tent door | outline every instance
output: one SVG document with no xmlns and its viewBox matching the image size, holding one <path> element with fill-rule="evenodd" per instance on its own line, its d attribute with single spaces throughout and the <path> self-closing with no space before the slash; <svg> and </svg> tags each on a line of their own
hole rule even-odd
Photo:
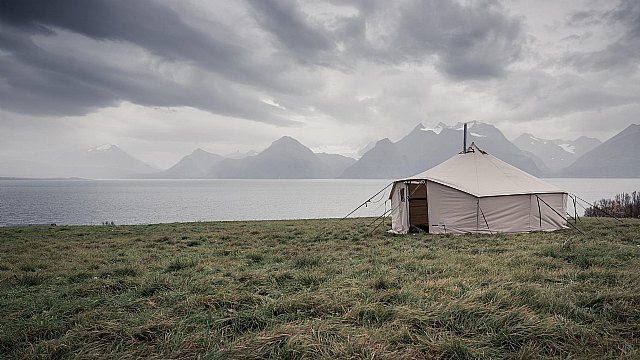
<svg viewBox="0 0 640 360">
<path fill-rule="evenodd" d="M 429 232 L 428 206 L 427 195 L 427 189 L 426 182 L 423 183 L 409 184 L 408 188 L 409 200 L 409 222 L 410 226 L 414 226 L 423 230 Z"/>
</svg>

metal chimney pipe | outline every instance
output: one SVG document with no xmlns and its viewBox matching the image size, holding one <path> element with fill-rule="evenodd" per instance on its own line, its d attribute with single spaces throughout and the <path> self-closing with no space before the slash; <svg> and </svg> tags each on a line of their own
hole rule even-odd
<svg viewBox="0 0 640 360">
<path fill-rule="evenodd" d="M 467 123 L 464 123 L 463 132 L 463 153 L 466 153 L 467 151 Z"/>
</svg>

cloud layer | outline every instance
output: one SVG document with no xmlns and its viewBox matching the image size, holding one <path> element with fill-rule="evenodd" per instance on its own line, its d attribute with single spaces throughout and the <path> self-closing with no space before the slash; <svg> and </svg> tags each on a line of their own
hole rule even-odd
<svg viewBox="0 0 640 360">
<path fill-rule="evenodd" d="M 638 68 L 640 41 L 640 4 L 632 0 L 603 4 L 586 1 L 552 4 L 523 0 L 517 2 L 414 0 L 398 1 L 366 0 L 334 1 L 252 0 L 234 2 L 184 1 L 67 0 L 52 2 L 33 0 L 7 0 L 0 2 L 0 125 L 6 134 L 1 136 L 0 154 L 20 152 L 17 138 L 29 142 L 25 129 L 46 129 L 52 121 L 63 131 L 87 134 L 78 144 L 99 141 L 124 141 L 142 153 L 155 146 L 182 151 L 198 145 L 219 152 L 260 146 L 284 134 L 291 135 L 311 146 L 353 154 L 372 139 L 403 134 L 419 122 L 430 124 L 477 120 L 493 123 L 513 135 L 550 126 L 587 135 L 605 137 L 633 122 L 639 99 Z M 111 121 L 102 116 L 105 112 L 116 114 Z M 605 118 L 612 130 L 603 130 Z M 549 129 L 538 136 L 555 133 Z"/>
</svg>

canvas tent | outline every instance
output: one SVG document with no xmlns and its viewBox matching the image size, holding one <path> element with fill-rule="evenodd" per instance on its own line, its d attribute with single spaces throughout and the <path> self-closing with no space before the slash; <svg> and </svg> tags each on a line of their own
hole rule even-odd
<svg viewBox="0 0 640 360">
<path fill-rule="evenodd" d="M 566 209 L 567 193 L 560 189 L 510 165 L 481 150 L 473 142 L 467 150 L 424 172 L 408 178 L 394 181 L 390 195 L 391 203 L 392 232 L 402 234 L 417 228 L 432 233 L 487 233 L 510 232 L 550 231 L 566 228 Z"/>
</svg>

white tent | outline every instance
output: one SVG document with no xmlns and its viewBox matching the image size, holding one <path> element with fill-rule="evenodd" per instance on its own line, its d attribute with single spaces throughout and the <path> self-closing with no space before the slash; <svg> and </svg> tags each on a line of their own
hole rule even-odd
<svg viewBox="0 0 640 360">
<path fill-rule="evenodd" d="M 419 228 L 430 233 L 486 233 L 509 232 L 550 231 L 566 228 L 566 209 L 567 193 L 560 189 L 516 168 L 481 150 L 473 142 L 467 150 L 428 170 L 409 178 L 395 181 L 390 194 L 392 226 L 391 232 L 403 234 L 414 228 Z"/>
</svg>

